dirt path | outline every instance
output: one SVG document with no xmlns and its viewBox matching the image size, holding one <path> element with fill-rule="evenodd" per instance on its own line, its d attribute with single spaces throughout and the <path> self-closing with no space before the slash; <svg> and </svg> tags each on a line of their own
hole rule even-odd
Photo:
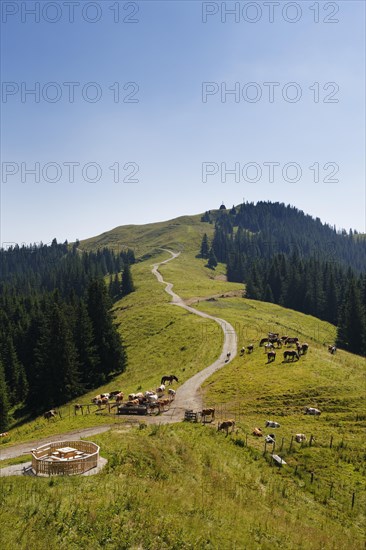
<svg viewBox="0 0 366 550">
<path fill-rule="evenodd" d="M 220 325 L 224 333 L 224 340 L 222 352 L 219 358 L 212 364 L 195 375 L 178 388 L 174 404 L 174 411 L 168 416 L 166 416 L 168 422 L 173 422 L 182 420 L 184 409 L 202 409 L 202 401 L 200 389 L 203 382 L 216 371 L 223 367 L 236 356 L 237 350 L 237 336 L 235 331 L 231 324 L 221 318 L 217 318 L 188 306 L 172 289 L 174 284 L 165 282 L 159 270 L 159 267 L 177 258 L 180 254 L 163 249 L 171 254 L 171 258 L 153 266 L 152 272 L 157 278 L 159 282 L 166 285 L 165 291 L 172 297 L 171 304 L 181 307 L 190 312 L 204 318 L 213 320 Z M 227 353 L 232 353 L 228 362 L 227 358 Z"/>
<path fill-rule="evenodd" d="M 169 250 L 163 249 L 172 256 L 164 261 L 153 265 L 152 272 L 159 282 L 166 285 L 165 290 L 172 298 L 171 304 L 181 307 L 193 314 L 198 315 L 204 318 L 213 320 L 220 325 L 224 333 L 224 340 L 222 352 L 219 358 L 212 364 L 196 374 L 180 386 L 177 391 L 174 403 L 168 412 L 158 416 L 144 417 L 140 419 L 148 424 L 165 424 L 179 422 L 183 419 L 185 409 L 198 410 L 202 408 L 201 386 L 207 378 L 230 362 L 237 354 L 237 335 L 231 324 L 224 320 L 194 309 L 188 305 L 172 289 L 174 284 L 165 282 L 159 270 L 160 265 L 164 265 L 178 257 L 181 253 L 174 253 Z M 41 440 L 33 440 L 3 449 L 0 448 L 0 461 L 20 456 L 24 454 L 30 454 L 32 449 L 53 441 L 61 441 L 68 437 L 79 439 L 92 436 L 107 431 L 112 427 L 118 427 L 117 423 L 111 423 L 103 426 L 94 427 L 71 431 L 63 434 L 50 436 Z M 13 466 L 0 469 L 0 476 L 21 474 L 25 462 L 14 467 Z M 135 418 L 127 417 L 125 422 L 133 424 L 139 421 Z M 227 353 L 232 353 L 228 361 Z"/>
</svg>

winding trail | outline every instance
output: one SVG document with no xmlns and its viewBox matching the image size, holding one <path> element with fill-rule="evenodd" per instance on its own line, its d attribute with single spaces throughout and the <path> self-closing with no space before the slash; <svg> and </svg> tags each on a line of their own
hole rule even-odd
<svg viewBox="0 0 366 550">
<path fill-rule="evenodd" d="M 232 360 L 237 355 L 237 336 L 235 331 L 231 324 L 226 321 L 195 309 L 189 306 L 172 289 L 174 284 L 165 282 L 159 270 L 160 266 L 166 264 L 179 256 L 180 252 L 176 253 L 164 248 L 163 250 L 171 254 L 171 258 L 153 265 L 152 272 L 159 282 L 166 285 L 165 290 L 172 298 L 171 304 L 181 307 L 189 312 L 207 319 L 215 320 L 221 327 L 224 334 L 224 340 L 222 352 L 220 356 L 215 362 L 192 377 L 178 388 L 174 404 L 174 410 L 170 416 L 163 416 L 165 422 L 176 422 L 182 420 L 184 409 L 202 409 L 202 400 L 200 388 L 204 381 L 216 371 L 220 369 Z M 229 352 L 231 355 L 228 361 L 227 358 Z"/>
<path fill-rule="evenodd" d="M 173 291 L 173 284 L 165 281 L 159 271 L 159 267 L 166 264 L 179 256 L 180 252 L 176 253 L 166 249 L 161 249 L 171 254 L 171 258 L 153 265 L 152 272 L 160 283 L 165 284 L 165 291 L 172 297 L 171 304 L 182 308 L 191 313 L 214 321 L 220 325 L 224 334 L 224 341 L 221 355 L 216 361 L 183 383 L 177 390 L 174 404 L 169 411 L 156 417 L 143 417 L 144 422 L 151 424 L 165 424 L 179 422 L 183 419 L 185 409 L 201 410 L 203 405 L 200 387 L 207 378 L 230 362 L 237 355 L 237 335 L 231 324 L 226 321 L 195 309 L 186 304 L 182 298 Z M 92 427 L 51 436 L 37 441 L 33 440 L 8 447 L 0 450 L 0 460 L 13 458 L 30 453 L 32 449 L 53 441 L 61 441 L 67 436 L 72 436 L 74 440 L 102 433 L 113 427 L 118 427 L 118 424 L 112 423 L 101 426 Z M 15 466 L 11 466 L 0 469 L 0 477 L 11 475 L 22 475 L 22 470 L 25 463 Z M 128 418 L 132 424 L 137 419 Z M 228 360 L 227 353 L 231 354 Z"/>
</svg>

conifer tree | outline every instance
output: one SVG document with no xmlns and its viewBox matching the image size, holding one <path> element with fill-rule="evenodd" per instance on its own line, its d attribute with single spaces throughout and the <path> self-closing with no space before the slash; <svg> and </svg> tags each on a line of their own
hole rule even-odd
<svg viewBox="0 0 366 550">
<path fill-rule="evenodd" d="M 121 338 L 116 328 L 113 324 L 113 319 L 110 310 L 110 300 L 103 280 L 95 279 L 89 285 L 87 295 L 87 305 L 88 313 L 93 327 L 94 341 L 99 360 L 96 370 L 96 382 L 101 383 L 105 381 L 111 373 L 120 373 L 124 371 L 126 366 L 126 357 Z"/>
<path fill-rule="evenodd" d="M 208 259 L 209 255 L 209 246 L 207 234 L 205 233 L 203 236 L 201 244 L 200 253 L 200 257 L 204 259 Z"/>
<path fill-rule="evenodd" d="M 36 375 L 36 386 L 32 388 L 31 401 L 35 409 L 41 401 L 43 407 L 49 408 L 63 404 L 74 397 L 80 392 L 79 375 L 77 355 L 71 332 L 59 295 L 56 291 L 50 299 L 45 315 L 42 330 L 42 334 L 35 351 L 36 361 L 35 367 Z"/>
<path fill-rule="evenodd" d="M 211 248 L 209 253 L 209 257 L 207 265 L 210 269 L 215 269 L 218 263 L 214 252 L 213 248 Z"/>
<path fill-rule="evenodd" d="M 9 425 L 9 408 L 8 393 L 8 389 L 5 381 L 5 377 L 3 365 L 0 359 L 0 432 L 4 432 L 8 429 Z"/>
<path fill-rule="evenodd" d="M 122 274 L 121 291 L 121 297 L 127 296 L 129 294 L 135 290 L 130 266 L 127 262 L 124 267 Z"/>
</svg>

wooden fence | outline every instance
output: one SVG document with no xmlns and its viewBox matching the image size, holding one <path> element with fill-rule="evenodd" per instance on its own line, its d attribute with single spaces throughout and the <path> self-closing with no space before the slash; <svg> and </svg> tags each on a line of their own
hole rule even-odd
<svg viewBox="0 0 366 550">
<path fill-rule="evenodd" d="M 78 440 L 76 441 L 68 441 L 54 442 L 32 450 L 32 468 L 36 475 L 70 475 L 81 474 L 97 466 L 99 455 L 99 446 L 92 442 L 86 441 Z M 81 452 L 86 455 L 76 459 L 72 459 L 64 461 L 53 461 L 49 456 L 53 452 L 63 447 L 71 447 Z"/>
</svg>

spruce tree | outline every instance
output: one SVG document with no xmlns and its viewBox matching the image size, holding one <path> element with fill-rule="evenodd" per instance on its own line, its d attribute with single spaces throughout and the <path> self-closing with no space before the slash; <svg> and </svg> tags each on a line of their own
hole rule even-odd
<svg viewBox="0 0 366 550">
<path fill-rule="evenodd" d="M 89 285 L 87 295 L 87 307 L 89 316 L 93 327 L 94 341 L 99 360 L 96 370 L 96 382 L 103 383 L 111 373 L 120 373 L 124 371 L 126 366 L 126 357 L 121 338 L 114 325 L 112 315 L 110 311 L 110 300 L 108 296 L 106 287 L 103 280 L 95 279 Z"/>
<path fill-rule="evenodd" d="M 121 297 L 127 296 L 129 294 L 135 290 L 131 271 L 129 263 L 128 265 L 127 263 L 124 267 L 122 274 L 121 291 Z"/>
<path fill-rule="evenodd" d="M 209 255 L 209 246 L 207 234 L 205 233 L 203 236 L 201 244 L 200 253 L 200 257 L 204 259 L 208 259 Z"/>
<path fill-rule="evenodd" d="M 80 374 L 81 380 L 86 390 L 94 386 L 97 375 L 97 366 L 100 361 L 98 356 L 97 349 L 94 338 L 92 322 L 89 317 L 86 305 L 84 301 L 81 301 L 78 308 L 77 321 L 75 328 L 75 342 L 78 356 L 78 360 L 80 367 Z"/>
<path fill-rule="evenodd" d="M 342 348 L 356 354 L 365 355 L 366 351 L 366 344 L 365 340 L 366 328 L 365 313 L 363 308 L 359 288 L 353 276 L 349 281 L 348 285 L 341 308 L 340 316 L 337 335 L 337 345 Z"/>
<path fill-rule="evenodd" d="M 78 363 L 77 354 L 72 335 L 66 316 L 57 292 L 50 298 L 43 323 L 42 334 L 35 351 L 36 361 L 35 367 L 36 379 L 30 398 L 32 405 L 36 408 L 42 407 L 49 408 L 63 404 L 77 395 L 80 391 Z"/>
<path fill-rule="evenodd" d="M 211 248 L 209 253 L 209 257 L 207 265 L 210 269 L 215 269 L 218 263 L 214 252 L 213 248 Z"/>
<path fill-rule="evenodd" d="M 5 377 L 3 365 L 0 359 L 0 432 L 5 432 L 9 427 L 9 408 L 8 393 L 8 389 L 5 381 Z"/>
</svg>

